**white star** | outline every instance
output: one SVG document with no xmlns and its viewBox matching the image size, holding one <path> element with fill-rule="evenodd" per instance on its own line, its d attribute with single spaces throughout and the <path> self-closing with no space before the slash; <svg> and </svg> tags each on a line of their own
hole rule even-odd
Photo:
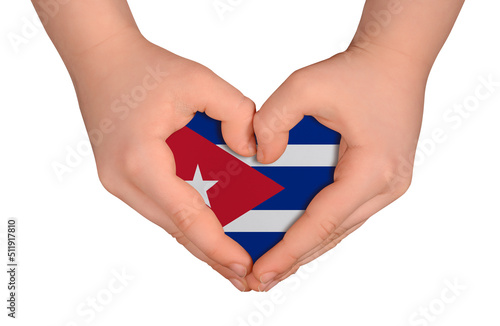
<svg viewBox="0 0 500 326">
<path fill-rule="evenodd" d="M 197 165 L 193 180 L 189 181 L 186 180 L 187 184 L 188 183 L 198 191 L 202 197 L 205 203 L 210 207 L 211 207 L 207 194 L 207 191 L 212 187 L 219 181 L 217 180 L 203 180 L 200 170 L 199 165 Z"/>
</svg>

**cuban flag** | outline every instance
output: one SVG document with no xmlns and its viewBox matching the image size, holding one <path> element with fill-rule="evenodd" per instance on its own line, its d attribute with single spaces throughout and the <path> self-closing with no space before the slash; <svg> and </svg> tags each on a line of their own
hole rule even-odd
<svg viewBox="0 0 500 326">
<path fill-rule="evenodd" d="M 340 134 L 322 125 L 312 117 L 307 116 L 290 131 L 288 146 L 283 155 L 274 163 L 265 165 L 258 162 L 255 157 L 243 157 L 230 150 L 223 140 L 220 121 L 213 120 L 203 113 L 197 113 L 188 125 L 170 136 L 166 141 L 174 154 L 177 175 L 197 189 L 207 205 L 212 209 L 222 225 L 226 234 L 240 244 L 250 255 L 254 262 L 281 240 L 288 229 L 301 215 L 315 195 L 323 188 L 333 182 L 333 176 L 338 157 L 338 145 L 340 141 Z"/>
</svg>

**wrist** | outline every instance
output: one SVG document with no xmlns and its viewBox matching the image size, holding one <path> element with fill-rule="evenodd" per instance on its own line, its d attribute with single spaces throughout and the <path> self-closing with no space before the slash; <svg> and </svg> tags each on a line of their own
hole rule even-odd
<svg viewBox="0 0 500 326">
<path fill-rule="evenodd" d="M 404 52 L 397 49 L 382 45 L 377 43 L 365 41 L 360 41 L 355 37 L 345 52 L 348 58 L 352 58 L 361 56 L 371 61 L 373 65 L 377 66 L 380 71 L 397 79 L 420 82 L 426 83 L 429 74 L 432 67 L 433 61 L 428 60 L 424 60 L 416 55 Z"/>
<path fill-rule="evenodd" d="M 81 80 L 87 76 L 97 79 L 104 77 L 110 73 L 115 68 L 136 48 L 148 42 L 143 36 L 135 25 L 133 26 L 126 26 L 108 33 L 106 36 L 92 42 L 86 47 L 79 51 L 63 57 L 66 66 L 72 78 Z"/>
</svg>

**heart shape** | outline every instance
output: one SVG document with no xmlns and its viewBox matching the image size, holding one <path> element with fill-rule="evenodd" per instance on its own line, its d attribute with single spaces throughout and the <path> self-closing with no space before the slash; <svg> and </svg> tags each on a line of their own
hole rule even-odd
<svg viewBox="0 0 500 326">
<path fill-rule="evenodd" d="M 274 163 L 265 165 L 258 162 L 255 157 L 243 157 L 235 153 L 226 145 L 222 136 L 220 121 L 212 119 L 203 113 L 197 113 L 188 125 L 170 136 L 166 141 L 174 155 L 177 175 L 197 189 L 208 206 L 212 209 L 224 228 L 225 233 L 241 245 L 250 255 L 254 262 L 281 240 L 288 229 L 302 214 L 309 203 L 320 190 L 333 182 L 333 175 L 338 156 L 338 146 L 340 142 L 340 134 L 324 126 L 312 117 L 306 116 L 290 131 L 288 145 L 284 154 Z"/>
</svg>

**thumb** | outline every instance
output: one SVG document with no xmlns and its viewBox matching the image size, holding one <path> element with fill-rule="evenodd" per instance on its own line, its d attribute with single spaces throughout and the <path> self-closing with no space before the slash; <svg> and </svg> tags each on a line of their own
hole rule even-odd
<svg viewBox="0 0 500 326">
<path fill-rule="evenodd" d="M 238 154 L 245 156 L 253 156 L 256 152 L 256 145 L 253 127 L 253 120 L 255 112 L 255 106 L 254 102 L 242 94 L 241 92 L 214 73 L 210 73 L 210 82 L 203 88 L 203 94 L 200 94 L 206 99 L 204 108 L 207 115 L 214 119 L 221 121 L 221 127 L 222 135 L 227 145 Z"/>
<path fill-rule="evenodd" d="M 303 70 L 298 70 L 291 75 L 269 98 L 255 115 L 254 120 L 254 128 L 257 139 L 258 146 L 257 151 L 257 158 L 259 162 L 268 164 L 277 160 L 285 151 L 288 141 L 289 132 L 296 124 L 300 122 L 305 115 L 313 115 L 313 109 L 314 105 L 313 101 L 311 85 L 307 83 L 307 78 L 304 74 Z"/>
</svg>

